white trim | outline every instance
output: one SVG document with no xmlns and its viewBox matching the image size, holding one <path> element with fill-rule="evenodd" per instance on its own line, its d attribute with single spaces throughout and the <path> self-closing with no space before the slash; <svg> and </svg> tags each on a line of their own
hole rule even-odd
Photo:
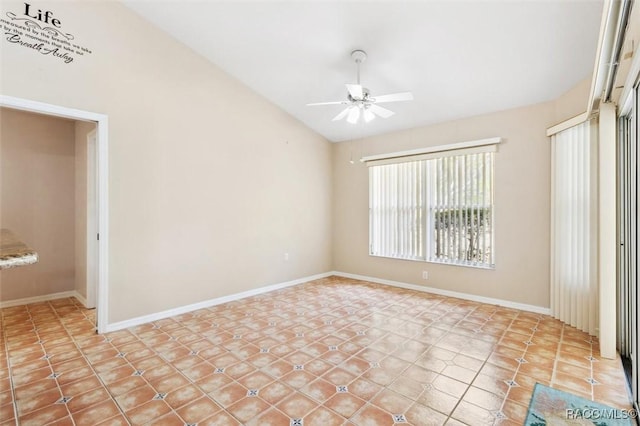
<svg viewBox="0 0 640 426">
<path fill-rule="evenodd" d="M 620 7 L 620 1 L 614 0 L 605 0 L 603 4 L 603 9 L 599 33 L 598 44 L 587 107 L 587 115 L 597 109 L 604 87 L 609 69 L 615 34 L 617 17 Z"/>
<path fill-rule="evenodd" d="M 395 281 L 337 271 L 333 271 L 332 275 L 365 281 L 392 286 L 406 289 L 452 297 L 483 303 L 484 303 L 546 315 L 550 315 L 550 309 L 548 308 L 505 300 L 446 290 Z"/>
<path fill-rule="evenodd" d="M 468 141 L 450 144 L 441 145 L 417 149 L 367 156 L 360 159 L 361 162 L 368 162 L 372 161 L 411 156 L 448 151 L 491 145 L 495 145 L 502 142 L 502 137 L 494 137 L 485 139 L 472 141 Z"/>
<path fill-rule="evenodd" d="M 98 183 L 98 230 L 100 237 L 98 244 L 98 272 L 97 295 L 97 329 L 98 333 L 104 333 L 108 325 L 108 310 L 109 302 L 108 298 L 109 274 L 109 171 L 108 128 L 108 117 L 104 115 L 102 120 L 99 120 L 97 128 L 98 132 L 97 148 L 98 152 L 98 171 L 97 175 Z"/>
<path fill-rule="evenodd" d="M 97 123 L 98 175 L 98 205 L 99 213 L 98 226 L 100 234 L 99 245 L 97 315 L 98 333 L 104 333 L 107 327 L 108 315 L 108 266 L 109 244 L 108 187 L 108 116 L 103 114 L 95 113 L 19 98 L 4 95 L 0 95 L 0 107 L 7 107 L 20 110 L 38 113 L 42 113 L 54 116 L 78 120 L 93 121 Z"/>
<path fill-rule="evenodd" d="M 72 296 L 76 298 L 84 307 L 89 309 L 91 309 L 87 307 L 87 299 L 83 296 L 76 290 L 74 290 Z"/>
<path fill-rule="evenodd" d="M 96 307 L 96 298 L 98 277 L 99 247 L 99 242 L 96 235 L 99 234 L 99 214 L 98 209 L 99 203 L 97 198 L 98 190 L 98 138 L 96 129 L 94 129 L 86 135 L 87 148 L 86 153 L 86 162 L 85 166 L 86 170 L 86 224 L 85 231 L 86 235 L 85 270 L 85 278 L 84 276 L 86 297 L 84 306 L 91 309 Z"/>
<path fill-rule="evenodd" d="M 563 131 L 587 121 L 588 117 L 588 112 L 583 113 L 562 122 L 551 127 L 547 129 L 546 134 L 549 137 L 554 135 L 562 131 Z"/>
<path fill-rule="evenodd" d="M 54 300 L 72 297 L 75 297 L 82 302 L 77 296 L 80 295 L 74 290 L 70 291 L 67 291 L 38 296 L 24 298 L 11 300 L 7 301 L 0 301 L 0 309 L 29 304 L 37 303 Z"/>
<path fill-rule="evenodd" d="M 114 323 L 107 325 L 106 332 L 111 332 L 147 323 L 182 314 L 187 313 L 217 305 L 234 301 L 261 294 L 293 286 L 305 283 L 311 281 L 332 276 L 332 271 L 289 281 L 275 284 L 225 296 L 175 308 Z"/>
<path fill-rule="evenodd" d="M 638 46 L 633 54 L 633 60 L 624 85 L 623 91 L 619 100 L 619 116 L 625 116 L 630 112 L 633 104 L 633 99 L 634 89 L 640 78 L 640 46 Z"/>
<path fill-rule="evenodd" d="M 4 95 L 0 95 L 0 106 L 13 108 L 25 111 L 40 113 L 71 119 L 77 119 L 91 121 L 98 121 L 105 116 L 101 114 L 85 111 L 50 104 Z"/>
<path fill-rule="evenodd" d="M 634 96 L 634 92 L 632 89 L 632 91 L 625 95 L 623 95 L 627 97 L 625 98 L 621 97 L 620 99 L 619 108 L 619 112 L 618 116 L 621 117 L 627 116 L 631 111 L 633 104 Z"/>
<path fill-rule="evenodd" d="M 617 232 L 617 221 L 616 210 L 617 200 L 616 179 L 617 175 L 616 170 L 617 155 L 616 150 L 617 129 L 616 108 L 612 103 L 601 104 L 599 119 L 598 150 L 598 218 L 598 275 L 599 299 L 599 329 L 600 357 L 611 359 L 616 359 L 616 343 L 617 329 L 616 315 L 617 248 L 616 236 Z"/>
</svg>

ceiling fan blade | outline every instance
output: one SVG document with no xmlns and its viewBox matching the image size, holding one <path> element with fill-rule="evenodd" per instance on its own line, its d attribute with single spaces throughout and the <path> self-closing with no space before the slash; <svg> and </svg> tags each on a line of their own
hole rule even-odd
<svg viewBox="0 0 640 426">
<path fill-rule="evenodd" d="M 347 121 L 352 124 L 356 124 L 360 116 L 360 108 L 356 107 L 352 107 L 347 118 Z"/>
<path fill-rule="evenodd" d="M 343 119 L 349 112 L 351 107 L 348 107 L 343 110 L 337 115 L 331 120 L 333 121 L 338 121 Z"/>
<path fill-rule="evenodd" d="M 362 100 L 364 96 L 363 89 L 362 85 L 356 84 L 347 84 L 345 85 L 351 97 L 357 100 Z"/>
<path fill-rule="evenodd" d="M 331 105 L 346 104 L 349 102 L 345 101 L 334 101 L 332 102 L 328 102 L 310 103 L 305 105 L 308 106 L 312 106 L 327 105 Z"/>
<path fill-rule="evenodd" d="M 390 117 L 395 114 L 394 112 L 385 108 L 372 104 L 369 108 L 370 111 L 375 114 L 383 118 L 387 118 Z"/>
<path fill-rule="evenodd" d="M 365 108 L 363 115 L 365 122 L 367 122 L 367 123 L 371 121 L 376 117 L 374 113 L 373 113 L 367 108 L 366 110 Z"/>
<path fill-rule="evenodd" d="M 390 94 L 378 96 L 372 99 L 377 103 L 393 102 L 400 101 L 409 101 L 414 99 L 411 92 L 401 92 L 399 93 Z"/>
</svg>

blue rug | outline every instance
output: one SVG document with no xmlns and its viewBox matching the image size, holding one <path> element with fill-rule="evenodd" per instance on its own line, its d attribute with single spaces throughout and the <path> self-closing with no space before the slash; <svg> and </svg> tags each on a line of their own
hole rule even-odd
<svg viewBox="0 0 640 426">
<path fill-rule="evenodd" d="M 635 411 L 617 409 L 601 404 L 537 383 L 533 392 L 524 426 L 571 425 L 624 426 L 635 426 Z"/>
</svg>

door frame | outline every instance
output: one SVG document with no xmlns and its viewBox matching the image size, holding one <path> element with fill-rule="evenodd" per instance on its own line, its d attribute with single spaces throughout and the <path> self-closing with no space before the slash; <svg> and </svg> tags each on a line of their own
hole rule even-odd
<svg viewBox="0 0 640 426">
<path fill-rule="evenodd" d="M 85 230 L 86 234 L 86 274 L 85 278 L 86 300 L 86 307 L 91 309 L 96 307 L 96 294 L 98 278 L 99 244 L 99 227 L 98 220 L 99 216 L 97 195 L 98 191 L 97 162 L 98 162 L 97 151 L 97 144 L 98 138 L 96 128 L 87 134 L 86 139 L 87 146 L 86 157 L 87 162 L 85 166 L 87 181 L 87 185 L 86 226 Z"/>
<path fill-rule="evenodd" d="M 60 106 L 41 102 L 4 95 L 0 95 L 0 107 L 4 107 L 70 119 L 95 122 L 96 126 L 96 148 L 97 160 L 96 165 L 97 213 L 97 221 L 99 236 L 97 247 L 98 251 L 97 272 L 97 287 L 96 292 L 97 302 L 96 323 L 98 333 L 103 333 L 107 331 L 108 321 L 108 295 L 109 273 L 108 266 L 109 228 L 108 203 L 109 199 L 108 188 L 108 115 Z"/>
</svg>

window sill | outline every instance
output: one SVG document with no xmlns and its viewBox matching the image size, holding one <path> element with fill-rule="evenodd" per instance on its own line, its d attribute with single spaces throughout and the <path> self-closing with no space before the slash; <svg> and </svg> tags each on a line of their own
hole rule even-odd
<svg viewBox="0 0 640 426">
<path fill-rule="evenodd" d="M 462 263 L 445 262 L 439 261 L 427 260 L 424 262 L 429 263 L 441 265 L 454 266 L 470 268 L 488 270 L 495 270 L 495 264 L 489 265 L 484 265 L 469 263 L 470 264 Z"/>
<path fill-rule="evenodd" d="M 491 265 L 481 265 L 470 263 L 469 264 L 448 262 L 419 259 L 403 258 L 387 256 L 373 254 L 369 253 L 369 256 L 374 257 L 396 260 L 403 261 L 407 261 L 427 263 L 440 265 L 469 268 L 495 271 L 495 264 Z"/>
</svg>

